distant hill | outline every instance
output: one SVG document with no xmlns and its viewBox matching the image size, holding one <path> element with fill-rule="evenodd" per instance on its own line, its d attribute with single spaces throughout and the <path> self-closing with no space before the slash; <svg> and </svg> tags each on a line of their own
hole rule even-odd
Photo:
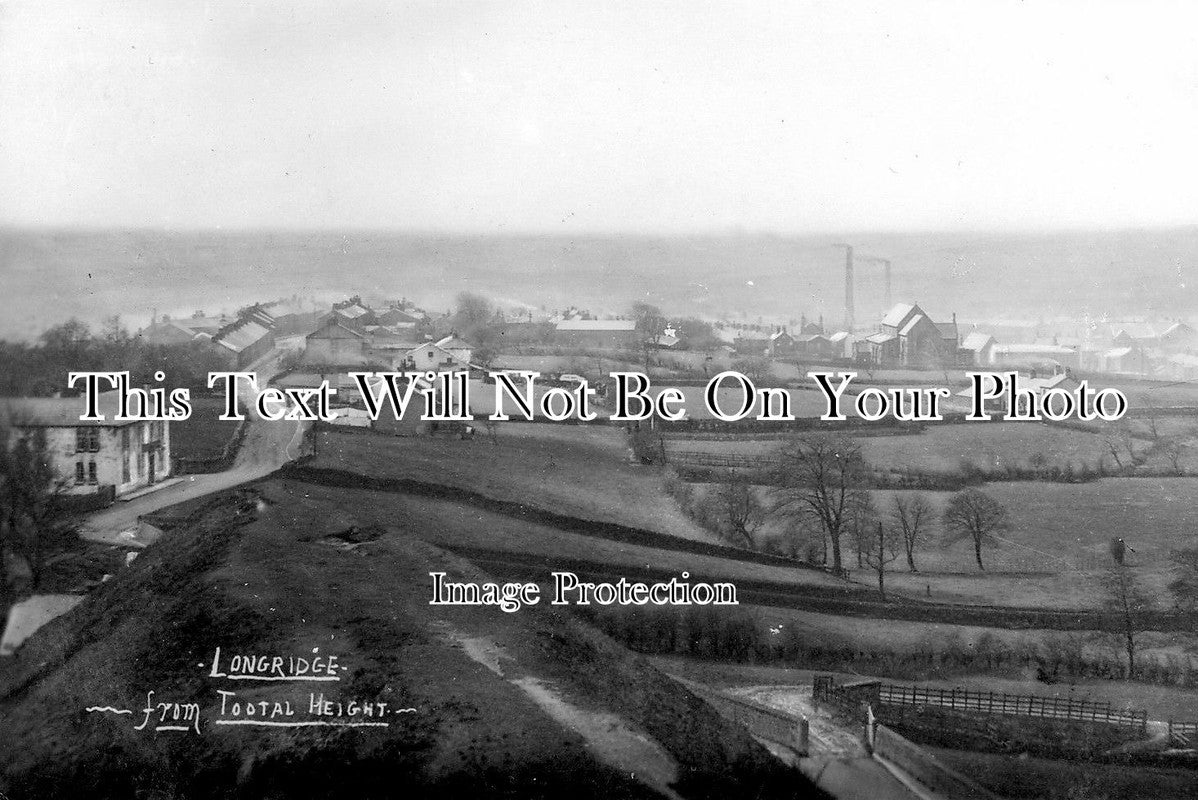
<svg viewBox="0 0 1198 800">
<path fill-rule="evenodd" d="M 832 245 L 848 239 L 860 253 L 894 260 L 894 297 L 915 300 L 936 315 L 1037 317 L 1061 314 L 1189 316 L 1198 305 L 1198 226 L 1177 229 L 1022 233 L 894 233 L 789 237 L 758 234 L 660 237 L 605 235 L 460 235 L 357 231 L 335 232 L 209 232 L 0 230 L 0 271 L 15 302 L 0 319 L 0 337 L 26 336 L 72 316 L 95 321 L 116 312 L 141 325 L 154 309 L 169 313 L 232 310 L 250 301 L 283 296 L 336 297 L 356 293 L 414 297 L 439 310 L 447 309 L 461 289 L 481 290 L 503 303 L 561 308 L 572 305 L 619 313 L 638 298 L 656 302 L 672 312 L 784 318 L 825 315 L 836 326 L 843 317 L 843 253 Z M 858 264 L 858 321 L 871 320 L 883 306 L 881 268 L 861 260 Z"/>
</svg>

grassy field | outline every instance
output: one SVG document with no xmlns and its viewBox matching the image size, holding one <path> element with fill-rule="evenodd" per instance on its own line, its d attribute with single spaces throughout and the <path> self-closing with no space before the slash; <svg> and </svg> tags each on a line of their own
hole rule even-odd
<svg viewBox="0 0 1198 800">
<path fill-rule="evenodd" d="M 888 469 L 910 468 L 921 471 L 948 473 L 959 472 L 965 462 L 985 470 L 1030 466 L 1034 459 L 1042 457 L 1044 464 L 1094 467 L 1101 458 L 1113 469 L 1114 465 L 1104 438 L 1098 434 L 1035 423 L 978 422 L 947 425 L 932 425 L 919 434 L 853 437 L 870 465 Z M 676 439 L 667 441 L 667 449 L 745 455 L 769 455 L 781 445 L 783 438 L 775 440 L 702 440 Z M 1148 443 L 1138 440 L 1133 443 L 1138 452 L 1146 449 Z"/>
<path fill-rule="evenodd" d="M 536 423 L 511 423 L 501 426 L 494 444 L 484 435 L 466 441 L 433 437 L 389 437 L 375 434 L 322 432 L 318 437 L 313 465 L 362 472 L 383 477 L 403 477 L 448 484 L 586 518 L 613 522 L 703 541 L 715 541 L 714 537 L 683 515 L 674 501 L 662 492 L 660 477 L 654 469 L 631 463 L 622 429 L 600 425 L 567 426 Z"/>
<path fill-rule="evenodd" d="M 226 445 L 231 439 L 238 424 L 236 421 L 222 421 L 218 419 L 223 406 L 221 398 L 203 397 L 194 397 L 192 401 L 193 411 L 188 419 L 170 423 L 171 452 L 173 456 L 201 458 L 220 456 Z"/>
</svg>

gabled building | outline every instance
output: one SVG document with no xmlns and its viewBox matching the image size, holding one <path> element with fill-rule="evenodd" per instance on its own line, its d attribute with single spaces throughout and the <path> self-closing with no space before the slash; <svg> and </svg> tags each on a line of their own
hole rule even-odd
<svg viewBox="0 0 1198 800">
<path fill-rule="evenodd" d="M 991 355 L 995 342 L 994 337 L 989 334 L 975 330 L 966 335 L 960 346 L 962 353 L 969 366 L 984 368 L 991 364 Z"/>
<path fill-rule="evenodd" d="M 776 358 L 793 356 L 796 351 L 796 339 L 787 332 L 785 328 L 780 328 L 771 334 L 768 340 L 767 348 L 768 356 Z"/>
<path fill-rule="evenodd" d="M 68 493 L 83 494 L 110 491 L 118 497 L 156 483 L 171 475 L 170 421 L 116 421 L 119 392 L 102 393 L 98 399 L 98 409 L 103 421 L 83 421 L 78 418 L 85 413 L 85 398 L 0 398 L 0 418 L 9 432 L 9 441 L 0 443 L 12 449 L 22 437 L 38 437 L 42 439 L 52 467 L 65 483 Z"/>
<path fill-rule="evenodd" d="M 317 330 L 305 337 L 305 348 L 300 362 L 308 365 L 337 366 L 356 366 L 370 363 L 367 338 L 365 333 L 356 329 L 343 319 L 334 317 Z"/>
<path fill-rule="evenodd" d="M 569 318 L 555 323 L 554 342 L 565 346 L 607 348 L 617 348 L 637 344 L 640 338 L 636 329 L 636 322 L 632 320 L 596 320 Z"/>
</svg>

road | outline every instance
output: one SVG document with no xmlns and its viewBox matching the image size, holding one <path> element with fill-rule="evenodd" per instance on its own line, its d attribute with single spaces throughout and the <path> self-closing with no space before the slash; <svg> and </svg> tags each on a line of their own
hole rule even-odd
<svg viewBox="0 0 1198 800">
<path fill-rule="evenodd" d="M 172 505 L 193 499 L 263 477 L 299 456 L 306 424 L 298 421 L 271 422 L 261 419 L 251 409 L 247 414 L 247 429 L 243 442 L 232 467 L 225 472 L 184 476 L 177 482 L 127 501 L 119 500 L 111 506 L 89 516 L 80 527 L 80 537 L 91 541 L 141 548 L 151 541 L 137 536 L 138 517 Z M 276 367 L 279 354 L 268 355 L 256 368 L 263 383 Z M 247 392 L 241 388 L 238 392 L 244 407 L 249 407 Z"/>
</svg>

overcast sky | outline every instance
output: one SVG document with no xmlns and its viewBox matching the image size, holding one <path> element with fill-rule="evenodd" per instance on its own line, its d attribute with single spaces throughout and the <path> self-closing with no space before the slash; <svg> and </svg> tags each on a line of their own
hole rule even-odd
<svg viewBox="0 0 1198 800">
<path fill-rule="evenodd" d="M 752 3 L 393 2 L 0 0 L 0 222 L 60 225 L 203 227 L 373 227 L 493 231 L 839 231 L 849 229 L 1029 228 L 1192 223 L 1198 218 L 1198 4 L 998 2 Z"/>
</svg>

